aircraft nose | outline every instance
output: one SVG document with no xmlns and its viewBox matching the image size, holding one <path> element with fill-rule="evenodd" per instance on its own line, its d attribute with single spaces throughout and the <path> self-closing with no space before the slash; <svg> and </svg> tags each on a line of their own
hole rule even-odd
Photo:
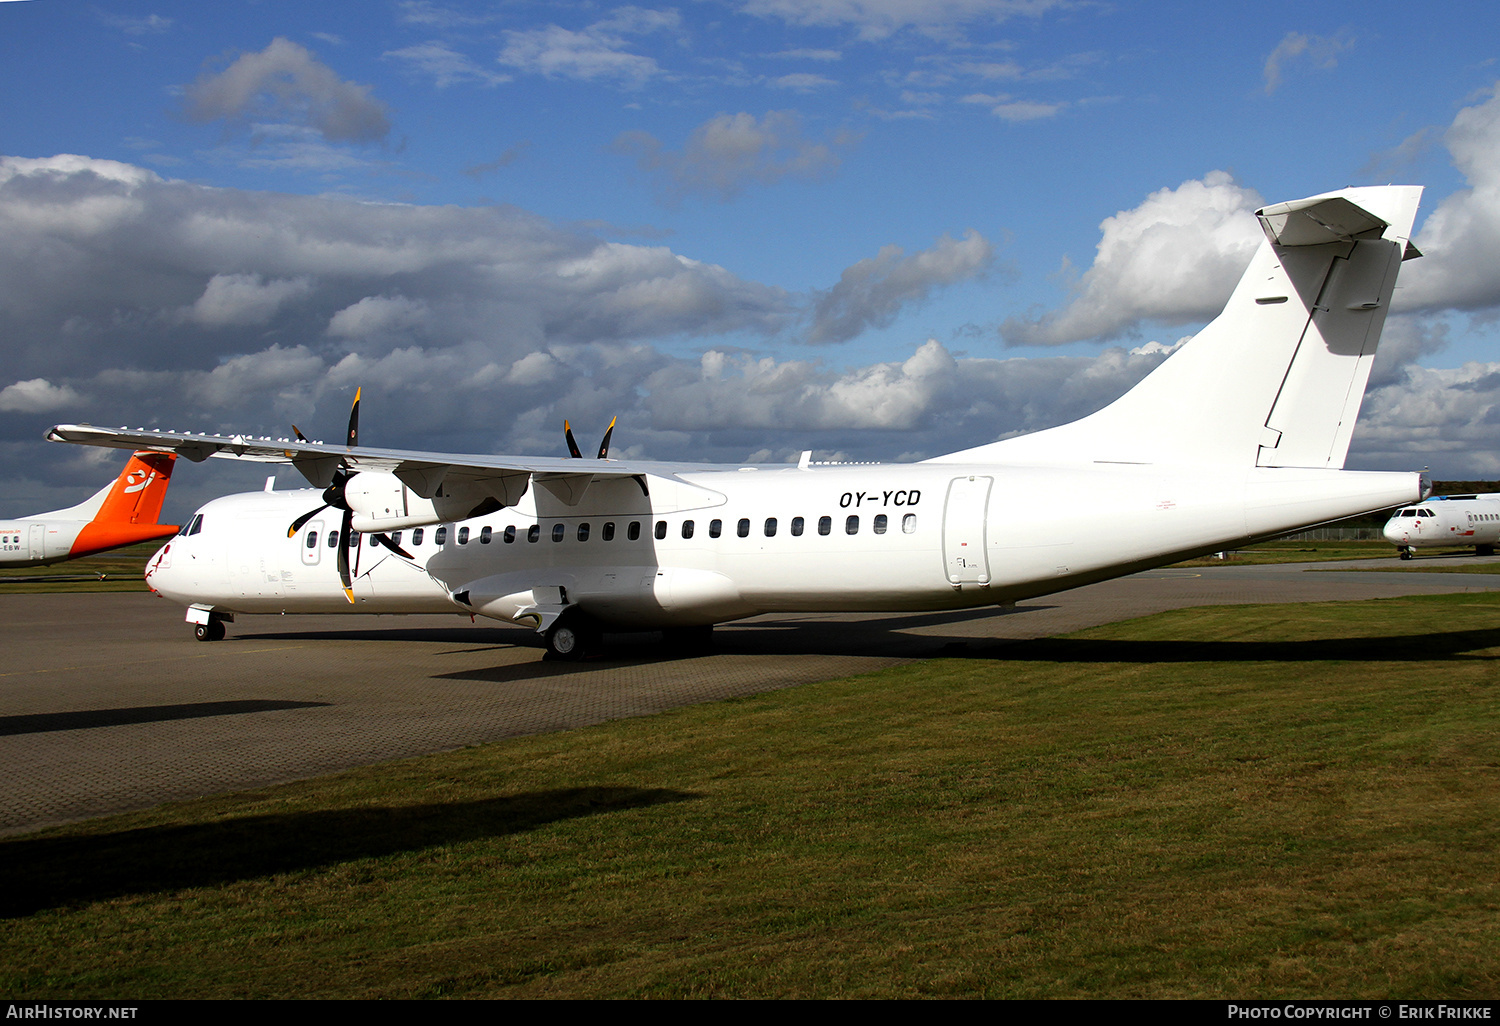
<svg viewBox="0 0 1500 1026">
<path fill-rule="evenodd" d="M 1394 544 L 1400 544 L 1404 543 L 1405 539 L 1404 535 L 1401 531 L 1396 520 L 1392 519 L 1385 526 L 1382 533 L 1386 540 Z"/>
<path fill-rule="evenodd" d="M 165 595 L 171 590 L 174 576 L 171 569 L 173 549 L 178 539 L 173 538 L 148 560 L 144 575 L 145 581 L 152 590 Z"/>
</svg>

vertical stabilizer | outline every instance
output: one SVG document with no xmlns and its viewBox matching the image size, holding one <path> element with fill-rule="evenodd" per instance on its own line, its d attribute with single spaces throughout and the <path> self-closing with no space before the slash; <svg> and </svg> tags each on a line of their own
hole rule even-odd
<svg viewBox="0 0 1500 1026">
<path fill-rule="evenodd" d="M 111 487 L 95 519 L 99 521 L 147 525 L 157 523 L 163 505 L 176 455 L 153 452 L 135 452 L 131 457 L 121 474 Z"/>
<path fill-rule="evenodd" d="M 1221 314 L 1128 393 L 1099 412 L 1067 425 L 941 457 L 936 462 L 1061 463 L 1117 463 L 1342 469 L 1401 262 L 1419 253 L 1409 243 L 1421 187 L 1390 186 L 1352 189 L 1265 207 L 1257 213 L 1266 236 Z"/>
<path fill-rule="evenodd" d="M 117 480 L 103 493 L 104 497 L 95 514 L 82 526 L 68 551 L 70 557 L 76 557 L 123 546 L 171 536 L 177 531 L 177 525 L 160 525 L 158 521 L 176 456 L 154 452 L 138 452 L 133 454 Z M 97 494 L 86 506 L 99 499 Z"/>
</svg>

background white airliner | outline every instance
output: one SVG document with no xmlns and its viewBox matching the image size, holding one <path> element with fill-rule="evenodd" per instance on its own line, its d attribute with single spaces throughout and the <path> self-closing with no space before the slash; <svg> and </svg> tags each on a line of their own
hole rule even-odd
<svg viewBox="0 0 1500 1026">
<path fill-rule="evenodd" d="M 0 521 L 0 567 L 48 565 L 142 542 L 168 537 L 178 531 L 178 526 L 158 523 L 176 455 L 142 451 L 132 455 L 118 477 L 85 501 L 70 508 Z"/>
<path fill-rule="evenodd" d="M 1432 496 L 1419 504 L 1398 510 L 1383 527 L 1383 536 L 1399 547 L 1401 558 L 1409 560 L 1418 548 L 1460 547 L 1475 546 L 1477 556 L 1493 555 L 1500 540 L 1500 494 Z"/>
<path fill-rule="evenodd" d="M 464 612 L 537 626 L 555 656 L 576 657 L 592 647 L 602 629 L 663 629 L 700 637 L 715 623 L 772 611 L 950 610 L 1044 595 L 1423 497 L 1420 474 L 1341 471 L 1401 262 L 1418 254 L 1409 241 L 1421 189 L 1389 187 L 1349 189 L 1259 210 L 1266 237 L 1220 316 L 1123 397 L 1081 421 L 908 465 L 707 466 L 594 459 L 525 458 L 386 450 L 357 445 L 357 396 L 346 445 L 64 425 L 50 431 L 53 440 L 292 464 L 322 491 L 265 492 L 230 496 L 207 503 L 149 565 L 146 580 L 161 594 L 185 603 L 200 639 L 214 639 L 236 612 Z"/>
</svg>

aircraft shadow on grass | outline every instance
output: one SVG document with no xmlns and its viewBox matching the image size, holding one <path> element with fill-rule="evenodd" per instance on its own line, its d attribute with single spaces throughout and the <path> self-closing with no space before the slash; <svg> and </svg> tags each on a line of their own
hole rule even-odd
<svg viewBox="0 0 1500 1026">
<path fill-rule="evenodd" d="M 185 826 L 162 826 L 74 837 L 22 839 L 0 842 L 0 918 L 19 918 L 44 910 L 127 896 L 209 886 L 482 839 L 523 833 L 554 822 L 695 799 L 700 795 L 671 789 L 598 786 L 540 791 L 478 801 L 398 807 L 345 809 L 252 816 Z"/>
</svg>

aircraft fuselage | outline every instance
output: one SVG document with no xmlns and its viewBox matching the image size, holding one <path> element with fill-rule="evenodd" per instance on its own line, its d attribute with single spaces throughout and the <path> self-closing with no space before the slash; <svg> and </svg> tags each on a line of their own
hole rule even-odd
<svg viewBox="0 0 1500 1026">
<path fill-rule="evenodd" d="M 1220 471 L 1108 464 L 1061 467 L 1014 467 L 931 463 L 902 465 L 750 467 L 718 471 L 596 482 L 574 506 L 534 487 L 513 507 L 468 520 L 388 533 L 413 558 L 407 559 L 357 534 L 351 605 L 334 569 L 340 511 L 326 509 L 288 539 L 288 525 L 323 501 L 316 490 L 249 493 L 213 500 L 148 564 L 147 581 L 162 595 L 211 612 L 467 612 L 545 627 L 564 609 L 575 607 L 606 626 L 643 629 L 711 624 L 768 612 L 941 610 L 1000 603 L 1042 595 L 1328 520 L 1411 501 L 1420 495 L 1419 475 L 1255 468 Z"/>
</svg>

